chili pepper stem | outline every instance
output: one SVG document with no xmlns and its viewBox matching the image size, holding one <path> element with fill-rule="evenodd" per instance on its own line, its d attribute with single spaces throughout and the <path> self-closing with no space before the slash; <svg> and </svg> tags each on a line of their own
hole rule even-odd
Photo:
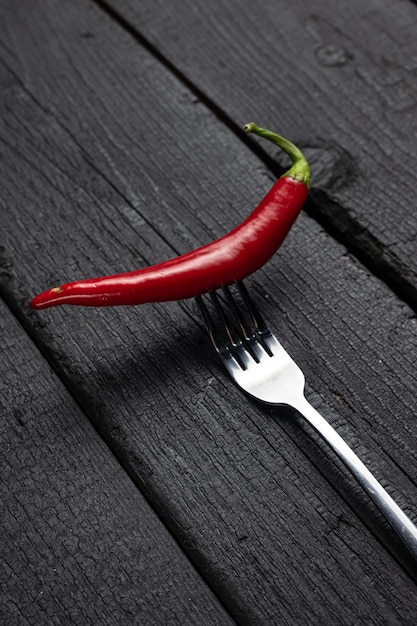
<svg viewBox="0 0 417 626">
<path fill-rule="evenodd" d="M 309 189 L 310 185 L 310 168 L 306 159 L 299 148 L 283 137 L 269 130 L 259 127 L 253 123 L 249 123 L 244 126 L 245 133 L 253 133 L 258 135 L 277 145 L 289 155 L 293 162 L 293 164 L 289 170 L 285 172 L 282 176 L 290 177 L 305 184 Z"/>
</svg>

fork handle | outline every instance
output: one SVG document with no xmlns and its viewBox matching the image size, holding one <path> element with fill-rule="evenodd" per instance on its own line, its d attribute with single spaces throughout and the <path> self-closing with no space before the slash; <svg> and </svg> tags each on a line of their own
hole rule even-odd
<svg viewBox="0 0 417 626">
<path fill-rule="evenodd" d="M 305 400 L 295 407 L 305 419 L 319 434 L 337 454 L 381 512 L 397 533 L 417 561 L 417 528 L 405 513 L 395 502 L 369 470 L 332 426 L 326 421 L 309 402 Z"/>
</svg>

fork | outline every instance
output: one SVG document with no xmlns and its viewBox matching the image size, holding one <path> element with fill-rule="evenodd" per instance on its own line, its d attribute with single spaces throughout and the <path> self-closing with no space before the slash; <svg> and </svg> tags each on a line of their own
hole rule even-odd
<svg viewBox="0 0 417 626">
<path fill-rule="evenodd" d="M 235 283 L 244 308 L 236 301 L 229 287 L 222 287 L 222 297 L 215 291 L 208 292 L 212 305 L 209 310 L 202 295 L 195 298 L 212 343 L 228 373 L 236 384 L 251 397 L 267 404 L 288 406 L 296 410 L 336 453 L 395 530 L 413 556 L 417 561 L 417 528 L 405 513 L 395 502 L 346 442 L 306 399 L 304 393 L 305 378 L 302 371 L 285 350 L 268 327 L 253 303 L 246 288 L 242 282 Z M 209 311 L 212 307 L 214 311 L 214 315 Z"/>
</svg>

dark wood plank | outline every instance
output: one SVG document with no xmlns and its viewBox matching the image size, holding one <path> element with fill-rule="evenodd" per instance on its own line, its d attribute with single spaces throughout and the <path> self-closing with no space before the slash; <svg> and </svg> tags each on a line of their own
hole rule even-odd
<svg viewBox="0 0 417 626">
<path fill-rule="evenodd" d="M 415 138 L 417 131 L 417 61 L 415 41 L 417 10 L 414 3 L 383 0 L 338 2 L 323 0 L 309 5 L 303 0 L 288 2 L 266 0 L 256 5 L 238 0 L 168 2 L 158 5 L 152 0 L 110 0 L 103 5 L 110 5 L 171 64 L 224 114 L 241 125 L 254 118 L 261 125 L 277 129 L 301 144 L 312 163 L 313 211 L 347 243 L 352 250 L 417 309 L 417 258 L 415 251 L 417 224 L 415 213 Z"/>
<path fill-rule="evenodd" d="M 4 305 L 0 301 L 0 330 L 2 341 L 0 360 L 1 466 L 2 535 L 1 540 L 1 583 L 0 622 L 8 625 L 45 624 L 194 624 L 199 623 L 228 624 L 232 622 L 96 432 L 84 414 Z"/>
<path fill-rule="evenodd" d="M 8 14 L 3 61 L 2 149 L 4 210 L 0 214 L 3 241 L 0 281 L 3 296 L 62 377 L 93 423 L 237 621 L 243 624 L 374 623 L 413 624 L 416 611 L 415 585 L 405 570 L 407 556 L 372 506 L 324 447 L 288 417 L 251 405 L 230 383 L 219 368 L 192 305 L 171 304 L 106 310 L 60 309 L 34 313 L 27 305 L 34 292 L 67 279 L 128 269 L 153 262 L 219 236 L 248 213 L 270 184 L 270 177 L 259 159 L 133 38 L 90 4 L 44 2 L 34 10 L 28 3 Z M 305 371 L 310 384 L 309 395 L 381 479 L 389 479 L 389 489 L 414 519 L 416 495 L 415 369 L 416 327 L 413 313 L 304 214 L 279 254 L 249 282 L 265 314 Z"/>
</svg>

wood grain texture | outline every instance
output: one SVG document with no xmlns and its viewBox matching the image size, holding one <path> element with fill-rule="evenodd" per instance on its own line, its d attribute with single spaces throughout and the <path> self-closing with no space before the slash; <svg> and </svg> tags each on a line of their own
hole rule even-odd
<svg viewBox="0 0 417 626">
<path fill-rule="evenodd" d="M 309 4 L 304 1 L 265 0 L 255 3 L 225 0 L 178 2 L 174 0 L 162 1 L 109 0 L 103 3 L 117 12 L 220 111 L 240 126 L 253 119 L 261 125 L 275 129 L 302 145 L 312 164 L 313 211 L 375 271 L 417 309 L 417 270 L 414 174 L 416 169 L 415 140 L 417 129 L 417 49 L 415 43 L 417 7 L 409 1 L 399 0 L 343 1 L 323 0 Z M 279 150 L 266 146 L 266 150 L 280 161 Z"/>
<path fill-rule="evenodd" d="M 366 497 L 325 448 L 290 417 L 252 405 L 227 380 L 214 357 L 192 303 L 109 309 L 54 309 L 35 314 L 27 305 L 35 292 L 68 279 L 131 269 L 172 256 L 221 235 L 244 217 L 269 187 L 271 178 L 263 163 L 134 38 L 93 5 L 80 1 L 64 5 L 58 2 L 22 3 L 7 15 L 1 80 L 3 87 L 1 142 L 4 187 L 2 191 L 0 291 L 107 443 L 238 624 L 334 624 L 414 624 L 417 605 L 414 582 L 404 569 L 412 567 L 404 551 Z M 415 401 L 417 333 L 415 315 L 304 213 L 281 250 L 268 265 L 248 282 L 265 315 L 306 373 L 311 397 L 416 522 L 415 502 L 417 498 Z"/>
<path fill-rule="evenodd" d="M 91 424 L 2 302 L 0 308 L 0 328 L 2 347 L 0 363 L 1 465 L 2 537 L 0 622 L 11 626 L 27 624 L 194 624 L 199 623 L 228 624 L 232 622 L 96 432 Z"/>
</svg>

